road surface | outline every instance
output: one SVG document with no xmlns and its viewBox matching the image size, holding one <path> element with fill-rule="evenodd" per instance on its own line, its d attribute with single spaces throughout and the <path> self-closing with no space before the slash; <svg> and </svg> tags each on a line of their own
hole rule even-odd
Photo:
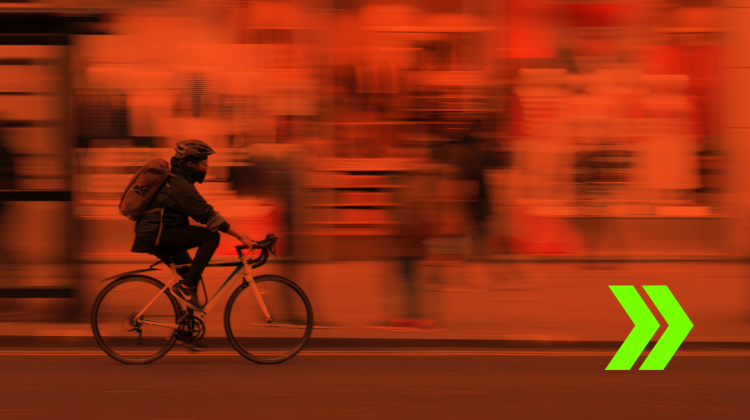
<svg viewBox="0 0 750 420">
<path fill-rule="evenodd" d="M 247 361 L 230 350 L 220 349 L 201 354 L 187 354 L 187 350 L 176 348 L 161 360 L 147 366 L 129 366 L 115 362 L 96 349 L 0 349 L 0 369 L 4 379 L 0 388 L 0 419 L 335 419 L 588 419 L 750 419 L 750 352 L 678 352 L 665 371 L 604 371 L 613 353 L 606 351 L 547 351 L 446 349 L 349 351 L 310 350 L 281 365 L 258 365 Z"/>
</svg>

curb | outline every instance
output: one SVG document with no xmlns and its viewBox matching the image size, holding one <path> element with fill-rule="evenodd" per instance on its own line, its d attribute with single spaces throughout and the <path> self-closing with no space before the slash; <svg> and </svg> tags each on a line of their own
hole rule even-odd
<svg viewBox="0 0 750 420">
<path fill-rule="evenodd" d="M 547 263 L 593 263 L 597 262 L 610 263 L 668 263 L 691 262 L 732 263 L 747 262 L 747 257 L 740 255 L 716 253 L 718 254 L 624 254 L 498 254 L 486 256 L 472 255 L 467 260 L 471 262 L 494 262 L 501 263 L 524 262 Z M 77 262 L 83 264 L 140 264 L 149 265 L 155 262 L 155 258 L 142 258 L 131 255 L 89 255 L 80 257 Z M 309 260 L 304 258 L 280 256 L 273 260 L 269 259 L 268 264 L 274 265 L 281 264 L 320 264 L 346 262 L 350 260 Z M 381 261 L 395 259 L 393 258 L 382 258 L 363 261 L 376 263 Z M 229 256 L 219 255 L 216 259 L 229 258 Z"/>
<path fill-rule="evenodd" d="M 604 349 L 616 351 L 622 345 L 622 341 L 581 341 L 543 340 L 491 340 L 469 339 L 422 339 L 406 338 L 400 339 L 386 338 L 382 339 L 374 338 L 332 338 L 324 337 L 318 338 L 312 337 L 305 348 L 345 348 L 354 349 L 377 348 L 497 348 L 530 349 Z M 19 347 L 98 347 L 94 338 L 90 336 L 5 336 L 0 338 L 0 348 Z M 750 350 L 750 342 L 684 342 L 679 348 L 686 350 Z M 205 337 L 201 342 L 209 347 L 231 347 L 227 337 Z M 657 342 L 652 340 L 646 348 L 650 350 Z"/>
</svg>

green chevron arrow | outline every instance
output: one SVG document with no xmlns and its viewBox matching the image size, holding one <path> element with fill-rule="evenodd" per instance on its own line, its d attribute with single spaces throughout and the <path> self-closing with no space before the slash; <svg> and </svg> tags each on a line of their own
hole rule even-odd
<svg viewBox="0 0 750 420">
<path fill-rule="evenodd" d="M 669 325 L 667 329 L 649 354 L 639 370 L 663 370 L 674 355 L 691 330 L 693 325 L 667 286 L 663 285 L 655 286 L 642 286 Z M 636 361 L 660 326 L 634 286 L 609 286 L 622 306 L 635 324 L 633 329 L 605 370 L 629 370 Z"/>
<path fill-rule="evenodd" d="M 659 286 L 643 286 L 646 292 L 662 315 L 667 323 L 668 327 L 663 334 L 639 369 L 640 370 L 663 370 L 667 365 L 689 333 L 693 327 L 693 324 L 679 304 L 674 296 L 666 285 Z"/>
<path fill-rule="evenodd" d="M 634 327 L 606 368 L 606 370 L 629 370 L 635 363 L 651 339 L 658 329 L 660 325 L 638 293 L 634 286 L 628 285 L 611 285 L 610 288 L 620 303 L 623 308 L 634 323 Z"/>
</svg>

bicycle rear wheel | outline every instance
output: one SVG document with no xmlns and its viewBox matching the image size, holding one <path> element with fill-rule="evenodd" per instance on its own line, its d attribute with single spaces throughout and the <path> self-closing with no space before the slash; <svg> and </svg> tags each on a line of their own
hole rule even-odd
<svg viewBox="0 0 750 420">
<path fill-rule="evenodd" d="M 127 364 L 147 364 L 159 359 L 171 349 L 177 337 L 173 328 L 145 324 L 135 321 L 134 317 L 154 298 L 153 302 L 139 319 L 169 324 L 176 324 L 180 313 L 179 306 L 173 297 L 166 292 L 160 292 L 164 287 L 163 283 L 151 277 L 136 275 L 121 278 L 109 284 L 99 293 L 92 307 L 91 320 L 92 331 L 97 342 L 107 355 L 120 362 Z"/>
<path fill-rule="evenodd" d="M 264 275 L 254 278 L 258 289 L 272 319 L 267 321 L 249 284 L 244 283 L 237 288 L 228 300 L 225 312 L 225 328 L 227 337 L 234 348 L 244 357 L 256 363 L 267 364 L 281 363 L 294 357 L 305 345 L 309 339 L 313 328 L 313 312 L 309 301 L 303 290 L 291 281 L 282 277 L 273 275 Z"/>
</svg>

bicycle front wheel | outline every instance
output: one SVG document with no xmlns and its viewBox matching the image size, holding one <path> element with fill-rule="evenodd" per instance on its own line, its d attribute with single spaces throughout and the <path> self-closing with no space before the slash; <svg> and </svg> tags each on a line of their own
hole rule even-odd
<svg viewBox="0 0 750 420">
<path fill-rule="evenodd" d="M 94 336 L 97 342 L 107 355 L 120 362 L 127 364 L 146 364 L 159 359 L 171 349 L 176 340 L 175 328 L 180 312 L 178 304 L 168 292 L 161 292 L 165 285 L 154 278 L 136 275 L 124 277 L 114 281 L 105 287 L 97 297 L 93 305 L 91 316 L 91 324 Z M 136 315 L 148 306 L 140 318 L 136 320 Z"/>
<path fill-rule="evenodd" d="M 294 357 L 305 345 L 309 339 L 313 328 L 313 313 L 309 300 L 301 288 L 291 281 L 282 277 L 273 275 L 262 275 L 254 279 L 260 296 L 270 315 L 270 319 L 266 319 L 255 294 L 249 284 L 244 283 L 237 288 L 228 300 L 225 312 L 225 324 L 226 334 L 233 347 L 244 357 L 256 363 L 267 364 L 281 363 Z"/>
</svg>

